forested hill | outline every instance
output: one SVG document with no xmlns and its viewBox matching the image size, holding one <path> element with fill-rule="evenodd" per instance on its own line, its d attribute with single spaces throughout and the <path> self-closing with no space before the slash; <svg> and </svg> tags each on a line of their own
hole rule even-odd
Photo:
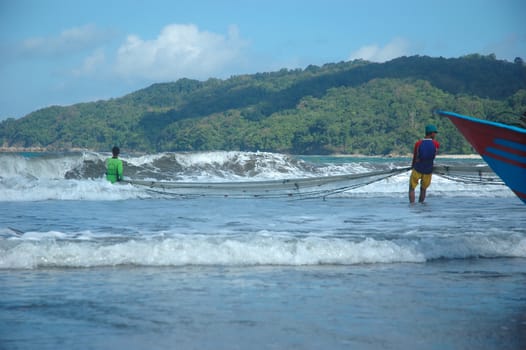
<svg viewBox="0 0 526 350">
<path fill-rule="evenodd" d="M 475 54 L 453 59 L 416 56 L 399 58 L 382 64 L 359 60 L 308 67 L 301 69 L 235 76 L 225 80 L 211 79 L 204 81 L 181 79 L 175 82 L 156 84 L 117 99 L 77 104 L 65 107 L 55 106 L 38 110 L 20 119 L 9 119 L 0 123 L 0 144 L 4 147 L 38 147 L 50 150 L 63 150 L 78 148 L 107 151 L 115 144 L 128 152 L 135 151 L 149 152 L 172 151 L 232 150 L 284 152 L 298 154 L 319 154 L 336 153 L 377 155 L 409 153 L 415 140 L 422 136 L 424 125 L 431 122 L 437 125 L 443 153 L 472 153 L 471 148 L 448 120 L 433 114 L 434 109 L 444 109 L 485 119 L 514 123 L 526 109 L 526 67 L 520 57 L 512 63 L 495 59 L 494 55 L 484 56 Z"/>
</svg>

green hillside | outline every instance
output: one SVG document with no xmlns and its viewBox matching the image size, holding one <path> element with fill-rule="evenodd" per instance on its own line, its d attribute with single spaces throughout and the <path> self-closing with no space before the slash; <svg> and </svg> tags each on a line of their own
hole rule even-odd
<svg viewBox="0 0 526 350">
<path fill-rule="evenodd" d="M 443 109 L 491 120 L 514 123 L 526 109 L 526 67 L 519 57 L 512 63 L 476 54 L 454 59 L 415 56 L 400 58 L 381 64 L 358 60 L 275 72 L 236 76 L 226 80 L 212 79 L 205 81 L 181 79 L 176 82 L 157 84 L 116 99 L 78 104 L 64 107 L 54 106 L 36 111 L 20 119 L 9 119 L 0 123 L 0 145 L 7 147 L 40 147 L 52 150 L 79 148 L 108 151 L 115 144 L 128 151 L 157 152 L 161 151 L 256 150 L 300 154 L 355 153 L 377 155 L 409 153 L 415 140 L 422 135 L 424 125 L 431 122 L 437 124 L 443 153 L 471 153 L 471 148 L 448 120 L 434 115 L 432 110 Z"/>
</svg>

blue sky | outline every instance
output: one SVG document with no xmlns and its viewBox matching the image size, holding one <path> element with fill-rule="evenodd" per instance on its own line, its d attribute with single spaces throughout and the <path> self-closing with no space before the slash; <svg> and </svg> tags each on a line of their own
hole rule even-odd
<svg viewBox="0 0 526 350">
<path fill-rule="evenodd" d="M 512 62 L 516 56 L 526 60 L 526 0 L 236 0 L 152 0 L 148 1 L 128 0 L 0 0 L 0 120 L 10 117 L 19 118 L 33 111 L 52 105 L 65 105 L 119 97 L 158 82 L 176 81 L 179 77 L 205 80 L 211 77 L 224 79 L 234 75 L 298 68 L 360 58 L 381 63 L 400 56 L 419 55 L 457 57 L 472 53 L 495 54 L 497 58 Z"/>
</svg>

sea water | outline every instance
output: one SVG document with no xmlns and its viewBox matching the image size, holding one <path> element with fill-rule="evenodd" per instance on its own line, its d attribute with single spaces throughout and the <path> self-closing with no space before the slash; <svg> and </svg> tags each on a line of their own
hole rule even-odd
<svg viewBox="0 0 526 350">
<path fill-rule="evenodd" d="M 329 197 L 299 200 L 287 198 L 172 197 L 132 185 L 111 185 L 103 179 L 105 154 L 87 153 L 63 154 L 0 154 L 0 349 L 350 349 L 525 349 L 526 341 L 526 207 L 505 185 L 472 184 L 434 176 L 425 204 L 410 205 L 407 200 L 408 172 Z M 213 152 L 201 153 L 124 156 L 126 177 L 173 181 L 245 181 L 358 173 L 407 165 L 408 159 L 297 157 L 269 153 Z M 438 159 L 437 163 L 480 165 L 481 160 Z"/>
</svg>

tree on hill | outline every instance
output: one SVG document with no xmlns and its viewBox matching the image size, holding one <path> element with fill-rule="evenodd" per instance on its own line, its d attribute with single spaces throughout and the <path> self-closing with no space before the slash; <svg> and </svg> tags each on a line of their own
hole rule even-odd
<svg viewBox="0 0 526 350">
<path fill-rule="evenodd" d="M 487 119 L 514 123 L 526 109 L 526 68 L 519 57 L 512 63 L 496 60 L 494 55 L 484 56 L 476 54 L 452 59 L 419 56 L 403 57 L 381 64 L 357 60 L 291 70 L 235 76 L 225 80 L 211 79 L 204 81 L 181 79 L 175 82 L 155 84 L 120 98 L 61 107 L 55 106 L 38 110 L 18 120 L 10 119 L 0 122 L 0 141 L 3 146 L 40 147 L 51 149 L 65 149 L 76 147 L 105 151 L 116 144 L 130 151 L 145 151 L 260 150 L 302 154 L 345 153 L 361 153 L 374 155 L 410 153 L 414 139 L 421 137 L 423 125 L 433 121 L 441 129 L 442 151 L 448 153 L 470 153 L 471 148 L 450 123 L 434 115 L 432 110 L 443 109 Z"/>
</svg>

